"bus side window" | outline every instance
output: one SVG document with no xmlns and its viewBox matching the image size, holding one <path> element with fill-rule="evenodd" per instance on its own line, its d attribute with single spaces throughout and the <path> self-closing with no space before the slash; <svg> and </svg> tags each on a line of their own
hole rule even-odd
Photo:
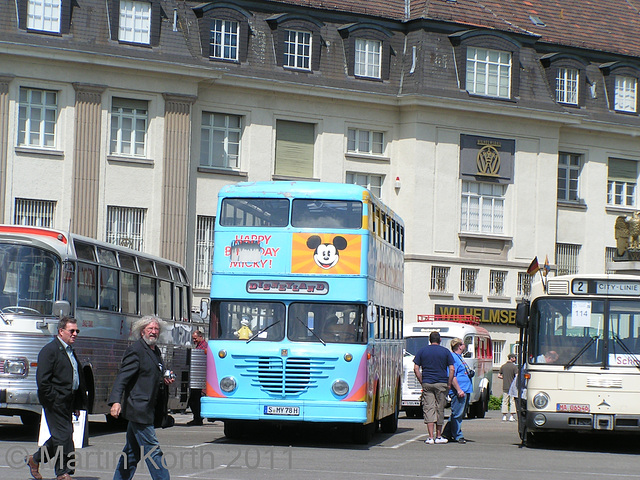
<svg viewBox="0 0 640 480">
<path fill-rule="evenodd" d="M 99 310 L 118 311 L 118 294 L 117 270 L 100 266 L 100 292 L 99 297 L 100 301 Z"/>
<path fill-rule="evenodd" d="M 147 315 L 151 315 L 155 314 L 155 289 L 156 279 L 144 276 L 140 276 L 140 313 L 142 316 Z"/>
<path fill-rule="evenodd" d="M 79 307 L 92 308 L 97 308 L 97 266 L 78 262 L 77 289 L 78 295 L 77 306 Z"/>
<path fill-rule="evenodd" d="M 121 297 L 122 307 L 121 309 L 122 313 L 131 314 L 138 314 L 138 275 L 133 273 L 125 272 L 121 272 Z"/>
</svg>

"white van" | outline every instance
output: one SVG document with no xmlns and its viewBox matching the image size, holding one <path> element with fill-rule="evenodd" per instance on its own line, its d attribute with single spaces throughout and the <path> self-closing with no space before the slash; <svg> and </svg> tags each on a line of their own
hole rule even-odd
<svg viewBox="0 0 640 480">
<path fill-rule="evenodd" d="M 403 363 L 403 376 L 401 409 L 405 411 L 408 417 L 422 417 L 421 397 L 422 387 L 415 376 L 413 359 L 420 348 L 429 344 L 429 336 L 431 332 L 438 331 L 441 336 L 441 345 L 450 350 L 450 343 L 453 338 L 460 338 L 467 346 L 467 350 L 464 355 L 464 359 L 468 366 L 476 372 L 473 381 L 473 390 L 467 415 L 470 418 L 483 418 L 488 407 L 492 384 L 492 360 L 493 350 L 491 338 L 488 331 L 484 328 L 479 326 L 479 322 L 473 316 L 429 315 L 418 315 L 418 321 L 405 324 L 404 329 L 405 348 Z"/>
</svg>

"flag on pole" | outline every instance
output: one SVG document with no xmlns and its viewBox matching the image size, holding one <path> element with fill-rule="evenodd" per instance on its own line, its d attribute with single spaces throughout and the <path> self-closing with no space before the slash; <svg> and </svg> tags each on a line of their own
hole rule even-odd
<svg viewBox="0 0 640 480">
<path fill-rule="evenodd" d="M 534 274 L 540 270 L 540 268 L 538 262 L 537 255 L 532 261 L 527 270 L 527 274 L 532 275 L 530 276 L 536 275 Z"/>
<path fill-rule="evenodd" d="M 543 268 L 544 272 L 543 273 L 544 276 L 547 276 L 550 271 L 550 267 L 548 257 L 548 255 L 546 255 L 545 258 L 545 260 Z"/>
</svg>

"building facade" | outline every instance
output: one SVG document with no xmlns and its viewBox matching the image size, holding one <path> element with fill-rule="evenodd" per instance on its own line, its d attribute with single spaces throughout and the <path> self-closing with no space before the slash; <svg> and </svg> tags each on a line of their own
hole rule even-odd
<svg viewBox="0 0 640 480">
<path fill-rule="evenodd" d="M 548 260 L 552 273 L 603 272 L 614 251 L 614 219 L 638 209 L 640 40 L 629 32 L 638 32 L 640 3 L 614 0 L 585 10 L 580 1 L 566 1 L 561 12 L 552 0 L 537 1 L 535 11 L 524 1 L 414 0 L 390 1 L 234 0 L 203 3 L 173 0 L 0 0 L 0 221 L 59 228 L 136 248 L 183 263 L 190 273 L 198 297 L 208 295 L 217 193 L 224 184 L 244 181 L 301 179 L 366 185 L 402 216 L 406 226 L 405 320 L 426 314 L 474 314 L 493 333 L 496 366 L 516 347 L 515 305 L 530 292 L 527 268 L 534 257 Z"/>
</svg>

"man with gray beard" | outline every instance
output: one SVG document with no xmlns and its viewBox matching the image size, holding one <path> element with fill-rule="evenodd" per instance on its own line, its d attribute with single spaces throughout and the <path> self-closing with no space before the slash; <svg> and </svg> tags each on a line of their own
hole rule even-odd
<svg viewBox="0 0 640 480">
<path fill-rule="evenodd" d="M 170 475 L 163 462 L 163 456 L 155 431 L 155 426 L 160 426 L 166 413 L 163 395 L 166 386 L 174 382 L 173 372 L 166 372 L 160 351 L 156 346 L 164 322 L 156 316 L 145 316 L 134 324 L 131 332 L 138 340 L 128 347 L 125 353 L 109 399 L 112 417 L 118 418 L 121 413 L 128 422 L 126 437 L 126 443 L 114 474 L 113 480 L 129 480 L 133 477 L 140 459 L 144 457 L 150 474 L 153 480 L 168 480 Z"/>
</svg>

